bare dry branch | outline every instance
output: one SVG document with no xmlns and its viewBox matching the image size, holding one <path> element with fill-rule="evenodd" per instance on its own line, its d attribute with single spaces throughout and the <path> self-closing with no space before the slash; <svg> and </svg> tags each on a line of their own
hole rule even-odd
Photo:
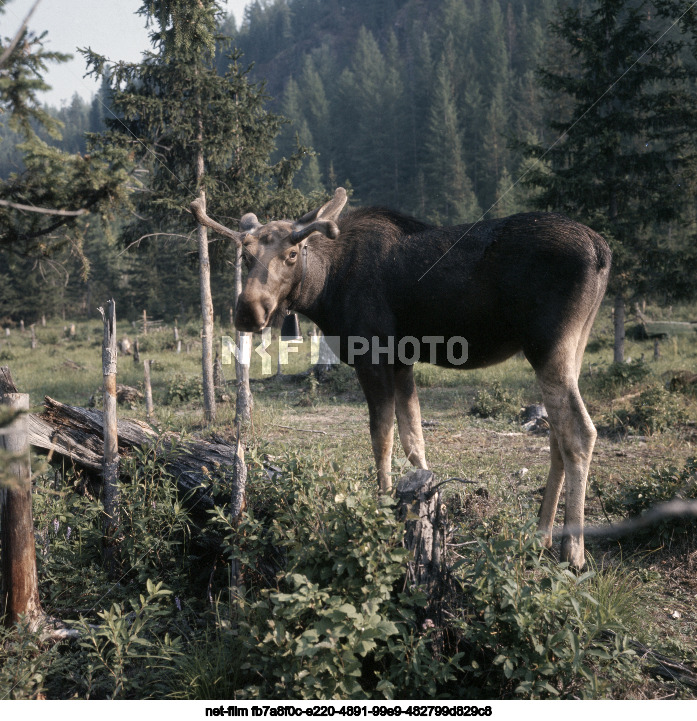
<svg viewBox="0 0 697 721">
<path fill-rule="evenodd" d="M 18 210 L 42 214 L 69 217 L 74 217 L 83 215 L 89 211 L 84 208 L 72 211 L 68 210 L 64 210 L 52 209 L 26 205 L 4 200 L 0 200 L 0 206 L 6 206 Z"/>
<path fill-rule="evenodd" d="M 0 57 L 0 68 L 3 66 L 17 45 L 25 30 L 31 17 L 39 4 L 40 0 L 36 0 L 36 1 L 29 11 L 22 23 L 18 31 L 8 46 L 4 51 Z"/>
</svg>

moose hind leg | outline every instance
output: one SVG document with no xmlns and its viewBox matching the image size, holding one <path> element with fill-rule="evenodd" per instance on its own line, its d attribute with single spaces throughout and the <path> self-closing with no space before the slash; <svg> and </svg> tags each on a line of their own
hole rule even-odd
<svg viewBox="0 0 697 721">
<path fill-rule="evenodd" d="M 385 366 L 368 365 L 356 368 L 357 375 L 368 404 L 371 441 L 376 465 L 380 493 L 385 494 L 391 492 L 391 462 L 393 446 L 395 411 L 394 375 L 391 367 Z"/>
<path fill-rule="evenodd" d="M 397 367 L 394 374 L 395 382 L 395 406 L 400 440 L 408 460 L 414 467 L 426 469 L 427 465 L 425 454 L 425 446 L 421 421 L 420 406 L 413 375 L 413 366 Z"/>
<path fill-rule="evenodd" d="M 550 548 L 552 544 L 553 525 L 564 480 L 564 464 L 562 454 L 553 429 L 551 427 L 549 436 L 550 444 L 551 463 L 539 515 L 539 529 L 543 534 L 543 542 L 546 548 Z"/>
<path fill-rule="evenodd" d="M 555 382 L 541 381 L 543 396 L 550 421 L 563 463 L 565 483 L 565 517 L 561 548 L 561 559 L 570 563 L 574 568 L 581 569 L 585 564 L 583 534 L 585 495 L 588 471 L 597 433 L 579 393 L 574 372 L 570 372 L 564 379 Z M 549 511 L 552 504 L 552 489 L 550 489 Z"/>
</svg>

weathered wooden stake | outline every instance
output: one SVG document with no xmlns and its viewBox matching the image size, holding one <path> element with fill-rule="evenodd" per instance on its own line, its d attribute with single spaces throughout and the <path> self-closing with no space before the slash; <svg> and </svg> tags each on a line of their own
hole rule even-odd
<svg viewBox="0 0 697 721">
<path fill-rule="evenodd" d="M 41 323 L 42 327 L 45 327 L 46 325 L 46 318 L 45 314 L 42 314 L 41 319 Z"/>
<path fill-rule="evenodd" d="M 103 535 L 102 542 L 102 560 L 112 578 L 116 575 L 118 563 L 117 548 L 119 529 L 119 496 L 118 489 L 119 465 L 117 423 L 117 404 L 116 389 L 117 353 L 115 302 L 112 298 L 107 303 L 106 313 L 100 306 L 99 310 L 104 322 L 104 330 L 102 354 L 103 374 L 103 429 L 104 443 L 103 466 L 103 482 L 101 492 L 104 513 L 102 524 Z"/>
<path fill-rule="evenodd" d="M 73 338 L 76 336 L 76 326 L 73 322 L 70 326 L 69 331 L 70 337 Z"/>
<path fill-rule="evenodd" d="M 31 350 L 36 349 L 37 345 L 37 342 L 35 330 L 35 325 L 31 324 L 30 328 L 31 334 Z"/>
<path fill-rule="evenodd" d="M 146 414 L 146 417 L 148 421 L 153 417 L 153 404 L 150 372 L 151 368 L 151 360 L 144 360 L 143 366 L 144 368 L 144 382 Z"/>
<path fill-rule="evenodd" d="M 175 318 L 174 323 L 174 331 L 173 329 L 175 343 L 179 343 L 180 339 L 179 338 L 179 333 L 177 324 L 177 320 Z"/>
<path fill-rule="evenodd" d="M 222 363 L 219 355 L 217 351 L 216 351 L 213 370 L 214 378 L 214 385 L 216 390 L 220 391 L 224 390 L 225 386 L 225 380 L 222 367 Z"/>
<path fill-rule="evenodd" d="M 236 394 L 236 419 L 243 424 L 247 424 L 251 422 L 253 406 L 253 397 L 251 392 L 249 375 L 250 365 L 241 363 L 236 357 L 235 365 L 237 393 Z M 236 305 L 242 290 L 242 247 L 238 244 L 236 250 L 234 296 Z M 236 330 L 236 346 L 241 349 L 243 342 L 247 343 L 251 341 L 251 334 L 243 334 Z"/>
<path fill-rule="evenodd" d="M 147 312 L 145 308 L 143 311 L 143 334 L 147 336 Z"/>
<path fill-rule="evenodd" d="M 405 522 L 404 546 L 413 553 L 413 560 L 409 562 L 407 572 L 408 584 L 424 588 L 431 599 L 437 599 L 442 589 L 444 578 L 445 519 L 438 486 L 431 470 L 417 469 L 410 472 L 399 481 L 396 491 L 398 503 L 398 518 Z"/>
<path fill-rule="evenodd" d="M 139 350 L 139 341 L 137 337 L 134 342 L 133 351 L 133 360 L 134 364 L 136 364 L 140 362 Z"/>
<path fill-rule="evenodd" d="M 23 334 L 25 332 L 25 328 L 24 321 L 22 318 L 20 321 L 20 332 Z"/>
<path fill-rule="evenodd" d="M 19 620 L 21 614 L 30 625 L 35 625 L 43 616 L 38 591 L 38 579 L 36 562 L 31 490 L 31 474 L 27 433 L 27 416 L 23 412 L 7 426 L 0 428 L 0 449 L 12 454 L 8 464 L 11 476 L 15 478 L 15 483 L 0 491 L 1 519 L 0 535 L 2 548 L 2 596 L 0 600 L 0 613 L 5 612 L 5 624 L 9 627 Z M 27 411 L 29 407 L 29 394 L 18 393 L 8 367 L 1 367 L 0 372 L 0 404 L 16 411 Z"/>
<path fill-rule="evenodd" d="M 658 339 L 655 339 L 654 342 L 653 357 L 654 361 L 656 361 L 660 359 L 661 355 L 660 348 L 660 344 Z"/>
<path fill-rule="evenodd" d="M 246 489 L 247 471 L 244 456 L 244 447 L 242 443 L 242 433 L 241 422 L 237 420 L 237 435 L 235 460 L 233 469 L 230 514 L 231 524 L 237 525 L 246 506 Z M 232 559 L 231 564 L 231 582 L 230 586 L 231 606 L 233 610 L 241 597 L 240 588 L 243 582 L 241 565 L 237 559 Z"/>
</svg>

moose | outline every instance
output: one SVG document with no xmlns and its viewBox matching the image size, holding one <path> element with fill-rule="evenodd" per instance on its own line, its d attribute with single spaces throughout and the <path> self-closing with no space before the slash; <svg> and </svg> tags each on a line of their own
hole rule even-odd
<svg viewBox="0 0 697 721">
<path fill-rule="evenodd" d="M 210 219 L 198 200 L 190 206 L 197 221 L 243 246 L 249 273 L 236 309 L 235 324 L 240 331 L 258 332 L 291 309 L 311 319 L 326 336 L 339 337 L 339 357 L 354 367 L 368 403 L 370 431 L 380 491 L 389 493 L 395 414 L 406 457 L 417 468 L 427 468 L 419 405 L 412 367 L 416 360 L 469 369 L 497 364 L 522 351 L 535 371 L 549 418 L 551 463 L 538 520 L 545 544 L 551 547 L 553 523 L 565 479 L 565 515 L 560 558 L 579 570 L 585 565 L 583 531 L 586 480 L 597 433 L 578 390 L 578 379 L 589 334 L 607 285 L 612 255 L 604 239 L 588 227 L 555 213 L 532 212 L 451 227 L 436 227 L 383 208 L 357 208 L 339 217 L 347 200 L 346 190 L 338 188 L 330 202 L 296 220 L 279 220 L 261 224 L 252 212 L 241 217 L 238 233 Z"/>
</svg>

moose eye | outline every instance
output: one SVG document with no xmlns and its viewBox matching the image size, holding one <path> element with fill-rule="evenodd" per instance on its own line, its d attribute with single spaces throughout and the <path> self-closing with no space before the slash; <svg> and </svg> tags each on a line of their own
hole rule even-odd
<svg viewBox="0 0 697 721">
<path fill-rule="evenodd" d="M 288 258 L 292 260 L 296 258 L 298 254 L 297 251 L 290 251 Z"/>
</svg>

